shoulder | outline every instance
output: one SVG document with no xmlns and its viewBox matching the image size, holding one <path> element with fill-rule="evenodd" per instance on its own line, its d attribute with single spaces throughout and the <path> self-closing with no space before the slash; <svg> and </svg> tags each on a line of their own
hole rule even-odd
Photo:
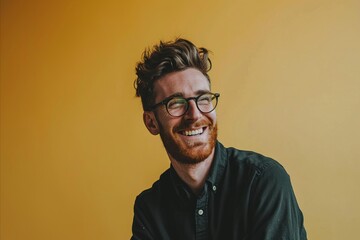
<svg viewBox="0 0 360 240">
<path fill-rule="evenodd" d="M 225 149 L 226 151 L 228 160 L 228 164 L 229 164 L 231 168 L 239 168 L 251 170 L 255 175 L 260 176 L 269 173 L 277 173 L 279 172 L 286 173 L 282 165 L 277 161 L 272 158 L 266 156 L 256 152 L 252 151 L 245 150 L 241 150 L 231 147 Z"/>
<path fill-rule="evenodd" d="M 228 155 L 228 168 L 232 175 L 238 176 L 242 175 L 248 184 L 252 196 L 263 204 L 279 200 L 280 199 L 292 202 L 296 205 L 296 202 L 290 178 L 284 167 L 274 159 L 252 151 L 245 151 L 232 148 L 226 148 Z M 253 200 L 254 204 L 257 201 Z M 259 202 L 255 204 L 260 204 Z"/>
<path fill-rule="evenodd" d="M 150 205 L 157 204 L 161 198 L 161 197 L 167 190 L 166 191 L 167 186 L 170 182 L 170 170 L 168 169 L 162 174 L 158 180 L 153 183 L 152 187 L 145 190 L 140 193 L 136 198 L 135 205 L 140 204 L 145 204 L 145 203 Z"/>
</svg>

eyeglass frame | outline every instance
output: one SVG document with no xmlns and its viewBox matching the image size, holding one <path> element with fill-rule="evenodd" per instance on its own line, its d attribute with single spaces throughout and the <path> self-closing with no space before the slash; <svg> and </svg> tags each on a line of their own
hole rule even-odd
<svg viewBox="0 0 360 240">
<path fill-rule="evenodd" d="M 166 98 L 158 103 L 153 105 L 154 106 L 149 107 L 149 110 L 152 111 L 159 106 L 164 105 L 166 110 L 170 116 L 175 117 L 180 117 L 185 115 L 189 109 L 190 104 L 189 103 L 190 100 L 194 100 L 197 108 L 201 113 L 209 113 L 213 111 L 214 111 L 218 104 L 218 98 L 220 97 L 220 93 L 205 92 L 196 97 L 193 97 L 185 98 L 181 96 L 170 96 Z M 168 106 L 167 107 L 168 102 L 175 98 L 183 98 L 186 102 L 186 109 L 183 114 L 179 115 L 180 116 L 175 116 L 169 113 Z M 198 99 L 204 95 L 206 95 L 207 94 L 213 94 L 216 99 L 216 103 L 214 107 L 211 111 L 207 112 L 202 111 L 199 107 L 198 104 Z"/>
</svg>

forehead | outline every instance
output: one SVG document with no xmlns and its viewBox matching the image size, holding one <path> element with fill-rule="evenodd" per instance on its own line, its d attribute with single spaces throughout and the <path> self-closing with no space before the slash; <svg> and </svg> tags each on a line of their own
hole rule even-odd
<svg viewBox="0 0 360 240">
<path fill-rule="evenodd" d="M 155 81 L 154 86 L 155 98 L 155 102 L 160 101 L 165 98 L 175 94 L 180 94 L 186 97 L 191 97 L 197 95 L 198 92 L 210 91 L 210 84 L 207 78 L 197 69 L 190 68 L 185 70 L 171 73 L 167 74 L 161 78 Z"/>
</svg>

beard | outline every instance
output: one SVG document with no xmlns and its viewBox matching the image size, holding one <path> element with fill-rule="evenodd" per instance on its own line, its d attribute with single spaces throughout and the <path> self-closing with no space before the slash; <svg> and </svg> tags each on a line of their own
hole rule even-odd
<svg viewBox="0 0 360 240">
<path fill-rule="evenodd" d="M 169 134 L 169 132 L 166 132 L 161 125 L 159 126 L 160 130 L 160 136 L 162 140 L 164 146 L 168 154 L 175 160 L 180 163 L 184 164 L 188 164 L 192 165 L 197 164 L 205 160 L 212 152 L 215 147 L 215 145 L 217 138 L 217 122 L 215 125 L 211 122 L 204 124 L 205 122 L 204 121 L 194 124 L 188 124 L 184 123 L 173 129 L 175 129 L 173 134 Z M 207 125 L 207 130 L 209 135 L 206 142 L 197 142 L 191 143 L 190 141 L 184 144 L 183 140 L 177 138 L 177 129 L 185 129 L 190 127 L 190 125 L 194 127 Z"/>
</svg>

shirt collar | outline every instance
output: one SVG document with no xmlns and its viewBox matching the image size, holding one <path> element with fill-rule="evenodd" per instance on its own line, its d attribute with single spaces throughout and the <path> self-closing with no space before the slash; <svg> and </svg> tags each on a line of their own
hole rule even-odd
<svg viewBox="0 0 360 240">
<path fill-rule="evenodd" d="M 189 200 L 193 198 L 193 195 L 190 188 L 186 185 L 178 175 L 172 165 L 170 165 L 170 178 L 173 186 L 174 186 L 175 193 L 178 197 L 179 196 L 184 199 Z"/>
<path fill-rule="evenodd" d="M 214 158 L 213 161 L 208 178 L 206 182 L 210 183 L 211 186 L 213 190 L 216 190 L 221 180 L 224 173 L 227 162 L 227 155 L 226 148 L 218 141 L 216 141 L 215 148 Z M 184 195 L 184 191 L 185 192 L 186 198 L 190 198 L 191 192 L 191 191 L 187 185 L 180 179 L 172 165 L 170 165 L 170 174 L 172 181 L 175 186 L 176 189 L 182 193 L 179 195 Z"/>
<path fill-rule="evenodd" d="M 227 158 L 227 153 L 225 148 L 218 140 L 216 143 L 215 150 L 214 159 L 211 167 L 209 176 L 207 180 L 213 187 L 217 187 L 223 176 L 227 162 L 226 160 Z"/>
</svg>

